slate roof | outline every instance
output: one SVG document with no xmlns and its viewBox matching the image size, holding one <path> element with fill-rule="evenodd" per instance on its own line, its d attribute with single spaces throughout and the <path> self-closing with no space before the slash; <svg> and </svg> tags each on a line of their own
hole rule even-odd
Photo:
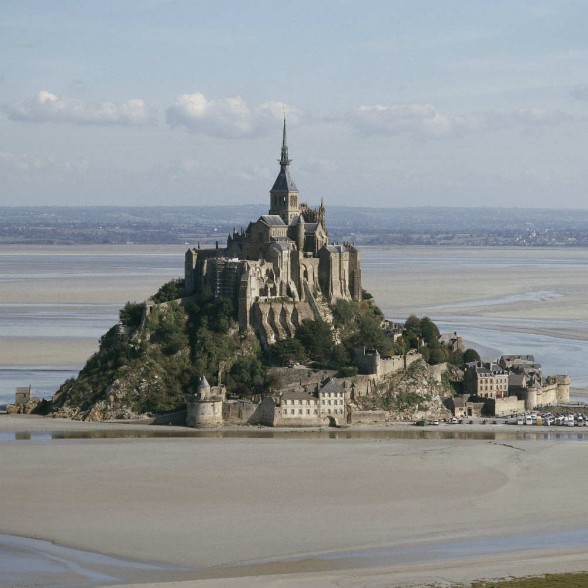
<svg viewBox="0 0 588 588">
<path fill-rule="evenodd" d="M 282 218 L 278 215 L 271 215 L 267 214 L 269 215 L 261 215 L 260 220 L 264 222 L 266 225 L 271 226 L 285 226 L 285 224 Z"/>
<path fill-rule="evenodd" d="M 293 247 L 292 246 L 286 237 L 285 239 L 277 239 L 273 241 L 271 246 L 280 249 L 281 251 L 285 251 L 289 250 Z"/>
<path fill-rule="evenodd" d="M 308 391 L 302 388 L 298 387 L 298 388 L 287 390 L 282 393 L 282 400 L 304 400 L 304 399 L 308 400 L 312 399 L 316 400 L 316 396 L 310 391 Z"/>
<path fill-rule="evenodd" d="M 298 189 L 293 181 L 290 176 L 288 164 L 280 163 L 280 171 L 275 181 L 271 191 L 279 191 L 298 192 Z"/>
<path fill-rule="evenodd" d="M 340 382 L 334 378 L 330 378 L 328 382 L 319 390 L 319 394 L 335 392 L 345 392 L 345 390 Z"/>
</svg>

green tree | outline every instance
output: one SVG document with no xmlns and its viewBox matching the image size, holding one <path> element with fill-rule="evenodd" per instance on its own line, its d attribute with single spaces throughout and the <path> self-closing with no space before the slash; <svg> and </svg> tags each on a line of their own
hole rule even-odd
<svg viewBox="0 0 588 588">
<path fill-rule="evenodd" d="M 449 354 L 449 358 L 448 361 L 452 364 L 456 366 L 463 366 L 464 364 L 464 353 L 461 349 L 456 349 Z"/>
<path fill-rule="evenodd" d="M 475 349 L 469 348 L 464 351 L 463 358 L 464 365 L 466 363 L 468 363 L 478 361 L 480 361 L 480 357 L 478 353 Z"/>
<path fill-rule="evenodd" d="M 332 310 L 334 322 L 337 327 L 342 327 L 351 324 L 357 315 L 358 307 L 357 302 L 338 299 L 333 306 Z"/>
<path fill-rule="evenodd" d="M 307 355 L 304 347 L 299 339 L 293 338 L 289 338 L 277 342 L 271 346 L 268 351 L 268 355 L 272 364 L 286 366 L 291 362 L 303 362 L 306 358 Z"/>
<path fill-rule="evenodd" d="M 438 344 L 432 345 L 427 347 L 429 351 L 428 364 L 434 365 L 448 361 L 448 352 L 447 348 Z"/>
<path fill-rule="evenodd" d="M 157 292 L 152 298 L 153 302 L 160 303 L 167 302 L 181 298 L 185 295 L 184 293 L 185 283 L 184 279 L 179 278 L 170 281 L 162 285 Z"/>
<path fill-rule="evenodd" d="M 440 334 L 440 332 L 438 328 L 435 324 L 429 317 L 425 316 L 420 321 L 420 334 L 424 340 L 428 345 L 438 341 Z"/>
<path fill-rule="evenodd" d="M 326 363 L 330 357 L 331 349 L 333 345 L 333 334 L 330 326 L 324 320 L 314 320 L 304 319 L 296 333 L 296 337 L 301 343 L 311 358 L 322 363 Z"/>
<path fill-rule="evenodd" d="M 135 303 L 128 301 L 125 305 L 119 312 L 119 318 L 121 323 L 126 326 L 135 328 L 139 326 L 142 320 L 144 311 L 145 305 L 141 303 Z"/>
<path fill-rule="evenodd" d="M 229 372 L 230 390 L 241 395 L 249 395 L 255 393 L 261 393 L 265 387 L 265 371 L 260 360 L 256 357 L 241 357 L 232 365 Z"/>
</svg>

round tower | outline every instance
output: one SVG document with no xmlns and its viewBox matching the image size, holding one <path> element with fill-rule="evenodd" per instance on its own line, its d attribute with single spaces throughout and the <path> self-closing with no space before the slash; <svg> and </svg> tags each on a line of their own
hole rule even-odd
<svg viewBox="0 0 588 588">
<path fill-rule="evenodd" d="M 199 379 L 195 394 L 187 398 L 187 404 L 186 423 L 188 427 L 200 428 L 215 427 L 223 424 L 223 417 L 222 413 L 223 403 L 223 399 L 222 394 L 213 394 L 213 390 L 204 376 Z M 218 389 L 219 388 L 215 388 L 215 393 Z"/>
</svg>

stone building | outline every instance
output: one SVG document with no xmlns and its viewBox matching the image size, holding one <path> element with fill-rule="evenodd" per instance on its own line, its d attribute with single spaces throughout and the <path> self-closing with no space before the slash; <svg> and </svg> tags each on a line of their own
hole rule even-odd
<svg viewBox="0 0 588 588">
<path fill-rule="evenodd" d="M 545 406 L 569 402 L 570 377 L 565 375 L 558 375 L 545 377 L 541 376 L 541 365 L 537 363 L 532 355 L 510 355 L 501 357 L 498 362 L 472 362 L 467 364 L 464 373 L 464 397 L 467 402 L 470 396 L 484 399 L 484 413 L 488 415 L 501 416 L 531 410 L 539 406 Z"/>
<path fill-rule="evenodd" d="M 15 405 L 21 406 L 26 404 L 32 400 L 32 386 L 26 387 L 17 387 L 15 395 Z"/>
<path fill-rule="evenodd" d="M 299 201 L 299 190 L 290 175 L 285 119 L 279 173 L 270 191 L 270 207 L 268 213 L 239 231 L 234 230 L 228 237 L 226 247 L 210 249 L 191 248 L 185 254 L 185 285 L 188 293 L 208 292 L 216 298 L 223 296 L 232 299 L 237 308 L 240 330 L 253 326 L 265 346 L 293 335 L 303 318 L 319 318 L 321 314 L 319 292 L 330 303 L 338 299 L 360 300 L 362 295 L 360 260 L 359 252 L 351 243 L 335 244 L 329 243 L 324 204 L 315 209 Z"/>
<path fill-rule="evenodd" d="M 225 401 L 226 395 L 224 386 L 211 386 L 203 375 L 199 380 L 195 394 L 186 398 L 187 403 L 186 422 L 187 426 L 191 427 L 200 428 L 215 427 L 223 424 L 223 404 Z"/>
<path fill-rule="evenodd" d="M 272 426 L 311 426 L 325 424 L 341 424 L 347 421 L 347 405 L 349 397 L 347 388 L 335 378 L 331 378 L 322 386 L 318 385 L 300 386 L 283 391 L 275 401 L 275 417 Z"/>
<path fill-rule="evenodd" d="M 464 393 L 482 398 L 498 399 L 508 396 L 508 384 L 509 372 L 497 363 L 477 361 L 467 363 L 464 372 Z"/>
</svg>

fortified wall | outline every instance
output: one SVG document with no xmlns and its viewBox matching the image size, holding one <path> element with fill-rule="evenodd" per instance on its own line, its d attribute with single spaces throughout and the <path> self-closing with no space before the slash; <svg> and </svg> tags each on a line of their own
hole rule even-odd
<svg viewBox="0 0 588 588">
<path fill-rule="evenodd" d="M 571 379 L 568 375 L 548 376 L 546 385 L 539 388 L 530 388 L 526 391 L 525 406 L 525 410 L 531 410 L 538 406 L 547 406 L 568 403 L 570 398 L 569 391 Z"/>
<path fill-rule="evenodd" d="M 377 350 L 367 351 L 365 347 L 359 347 L 354 349 L 356 365 L 359 367 L 360 371 L 366 374 L 373 374 L 378 377 L 397 372 L 405 368 L 405 358 L 402 356 L 383 356 Z M 406 356 L 406 368 L 423 357 L 417 352 L 411 349 Z"/>
</svg>

